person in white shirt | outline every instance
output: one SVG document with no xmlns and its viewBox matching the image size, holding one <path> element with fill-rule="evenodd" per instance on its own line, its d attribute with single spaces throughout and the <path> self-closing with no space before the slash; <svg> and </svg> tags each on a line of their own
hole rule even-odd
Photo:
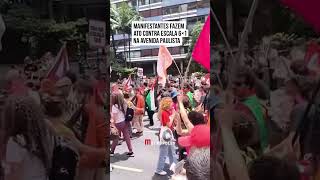
<svg viewBox="0 0 320 180">
<path fill-rule="evenodd" d="M 111 104 L 112 106 L 111 115 L 117 129 L 118 129 L 119 133 L 121 132 L 122 133 L 128 147 L 129 152 L 126 154 L 130 157 L 134 156 L 133 155 L 133 151 L 127 123 L 125 121 L 125 113 L 128 105 L 126 103 L 123 95 L 118 93 L 119 94 L 116 94 L 112 95 L 111 100 L 112 100 Z M 118 143 L 119 138 L 113 140 L 110 154 L 112 157 L 114 154 L 115 149 Z"/>
<path fill-rule="evenodd" d="M 4 118 L 1 122 L 1 128 L 4 133 L 2 137 L 0 147 L 5 147 L 5 156 L 1 160 L 5 170 L 5 180 L 47 180 L 52 158 L 53 144 L 52 137 L 46 126 L 40 106 L 36 103 L 32 97 L 28 96 L 17 96 L 15 97 L 9 97 L 4 108 Z"/>
</svg>

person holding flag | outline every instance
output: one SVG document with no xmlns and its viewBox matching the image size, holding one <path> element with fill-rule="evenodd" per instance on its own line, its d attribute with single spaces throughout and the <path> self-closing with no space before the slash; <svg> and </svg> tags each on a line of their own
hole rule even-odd
<svg viewBox="0 0 320 180">
<path fill-rule="evenodd" d="M 146 97 L 146 108 L 147 112 L 150 122 L 150 124 L 148 125 L 152 126 L 154 125 L 153 116 L 155 112 L 156 108 L 155 93 L 155 88 L 157 81 L 156 79 L 153 83 L 149 83 L 149 88 L 146 93 L 147 94 Z"/>
</svg>

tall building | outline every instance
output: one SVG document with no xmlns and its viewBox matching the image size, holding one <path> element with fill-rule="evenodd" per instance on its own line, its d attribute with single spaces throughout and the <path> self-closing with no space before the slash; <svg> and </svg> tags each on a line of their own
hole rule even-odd
<svg viewBox="0 0 320 180">
<path fill-rule="evenodd" d="M 187 26 L 190 36 L 193 26 L 199 21 L 204 23 L 206 18 L 209 14 L 210 8 L 210 0 L 111 0 L 111 4 L 113 4 L 118 7 L 123 3 L 127 3 L 131 6 L 135 8 L 143 18 L 147 21 L 177 21 L 184 20 L 187 22 Z M 158 46 L 130 46 L 130 59 L 129 56 L 128 49 L 129 42 L 128 35 L 118 34 L 114 34 L 114 41 L 117 53 L 123 53 L 124 51 L 126 61 L 134 64 L 134 66 L 140 67 L 144 68 L 144 74 L 156 74 L 156 63 L 158 55 Z M 183 60 L 186 59 L 188 52 L 188 44 L 182 45 L 184 46 L 170 47 L 168 48 L 180 68 L 183 69 Z M 126 43 L 126 47 L 124 50 L 124 41 Z"/>
</svg>

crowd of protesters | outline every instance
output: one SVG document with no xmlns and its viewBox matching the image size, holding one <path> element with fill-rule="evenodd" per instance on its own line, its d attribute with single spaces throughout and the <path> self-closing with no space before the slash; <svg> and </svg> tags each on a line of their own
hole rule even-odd
<svg viewBox="0 0 320 180">
<path fill-rule="evenodd" d="M 165 86 L 158 82 L 156 77 L 136 80 L 125 79 L 112 84 L 111 107 L 111 133 L 113 138 L 111 150 L 111 155 L 113 156 L 120 139 L 122 136 L 127 145 L 129 157 L 134 157 L 134 148 L 131 141 L 132 133 L 136 133 L 139 137 L 143 135 L 143 124 L 142 120 L 144 116 L 148 116 L 149 128 L 160 124 L 159 131 L 159 156 L 155 173 L 156 175 L 165 176 L 170 169 L 174 174 L 171 179 L 187 178 L 191 180 L 195 178 L 206 179 L 210 179 L 210 132 L 208 104 L 209 92 L 210 87 L 209 76 L 193 75 L 182 83 L 180 78 L 169 76 Z M 167 157 L 169 160 L 169 169 L 165 169 L 165 164 Z M 201 167 L 201 170 L 196 168 Z"/>
<path fill-rule="evenodd" d="M 1 179 L 10 180 L 99 180 L 105 179 L 107 150 L 106 149 L 107 127 L 105 112 L 105 90 L 103 90 L 102 85 L 106 85 L 105 79 L 101 78 L 90 77 L 86 78 L 80 78 L 75 74 L 71 72 L 67 72 L 64 77 L 56 78 L 37 78 L 37 81 L 28 78 L 29 74 L 19 67 L 12 67 L 5 76 L 4 85 L 1 92 L 0 145 Z"/>
<path fill-rule="evenodd" d="M 283 55 L 278 54 L 269 61 L 279 65 L 277 66 L 272 65 L 268 67 L 267 63 L 261 64 L 258 61 L 253 63 L 247 63 L 251 60 L 245 59 L 244 65 L 237 65 L 226 81 L 224 72 L 220 68 L 224 65 L 218 67 L 217 75 L 213 78 L 212 97 L 214 102 L 211 110 L 212 132 L 212 162 L 211 166 L 213 170 L 211 179 L 256 180 L 282 180 L 286 179 L 295 180 L 304 180 L 319 179 L 319 145 L 317 142 L 319 131 L 319 120 L 317 83 L 319 76 L 314 64 L 312 69 L 307 60 L 301 60 L 294 56 L 287 58 Z M 285 69 L 285 76 L 281 76 L 277 73 L 278 69 Z"/>
</svg>

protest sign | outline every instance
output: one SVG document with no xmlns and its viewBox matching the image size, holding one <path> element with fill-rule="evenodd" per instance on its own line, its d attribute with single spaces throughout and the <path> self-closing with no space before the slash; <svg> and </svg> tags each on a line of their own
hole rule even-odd
<svg viewBox="0 0 320 180">
<path fill-rule="evenodd" d="M 143 68 L 138 68 L 137 71 L 137 76 L 139 77 L 143 77 Z"/>
<path fill-rule="evenodd" d="M 90 48 L 104 48 L 106 44 L 106 23 L 102 21 L 93 20 L 89 20 L 89 44 Z"/>
</svg>

